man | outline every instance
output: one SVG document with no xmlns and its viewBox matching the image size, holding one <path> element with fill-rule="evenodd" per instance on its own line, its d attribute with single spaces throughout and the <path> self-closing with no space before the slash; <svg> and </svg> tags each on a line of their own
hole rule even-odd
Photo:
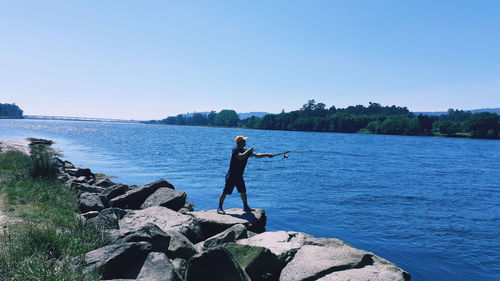
<svg viewBox="0 0 500 281">
<path fill-rule="evenodd" d="M 220 214 L 225 214 L 223 207 L 223 203 L 227 194 L 231 195 L 233 190 L 235 186 L 240 194 L 243 204 L 244 210 L 247 212 L 254 211 L 249 206 L 247 202 L 246 188 L 243 176 L 244 171 L 249 157 L 253 157 L 260 158 L 267 157 L 271 158 L 274 156 L 272 154 L 264 153 L 254 153 L 253 147 L 245 150 L 246 142 L 247 137 L 241 136 L 237 136 L 235 139 L 237 146 L 233 148 L 230 163 L 229 169 L 226 175 L 225 180 L 226 180 L 224 189 L 220 196 L 219 201 L 219 206 L 216 212 Z"/>
</svg>

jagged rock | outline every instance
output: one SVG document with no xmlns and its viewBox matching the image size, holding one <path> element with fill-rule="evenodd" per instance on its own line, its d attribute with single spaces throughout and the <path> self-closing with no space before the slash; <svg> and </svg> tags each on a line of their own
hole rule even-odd
<svg viewBox="0 0 500 281">
<path fill-rule="evenodd" d="M 92 211 L 100 211 L 104 209 L 105 207 L 101 199 L 97 194 L 87 192 L 83 192 L 85 193 L 82 193 L 78 200 L 78 209 L 79 209 L 81 213 L 86 213 Z"/>
<path fill-rule="evenodd" d="M 237 224 L 224 231 L 209 238 L 197 244 L 200 250 L 205 250 L 209 248 L 213 248 L 215 247 L 222 246 L 227 243 L 234 242 L 237 240 L 247 238 L 247 231 L 246 227 L 242 224 Z"/>
<path fill-rule="evenodd" d="M 264 209 L 255 209 L 255 211 L 250 212 L 246 212 L 241 209 L 228 209 L 224 215 L 218 214 L 216 210 L 210 210 L 191 212 L 189 213 L 197 218 L 201 225 L 204 240 L 229 228 L 237 224 L 244 224 L 248 230 L 260 233 L 265 231 L 266 218 Z"/>
<path fill-rule="evenodd" d="M 250 277 L 249 277 L 226 249 L 221 247 L 222 248 L 215 248 L 196 255 L 191 258 L 188 263 L 185 281 L 201 281 L 199 280 L 208 281 L 251 281 Z"/>
<path fill-rule="evenodd" d="M 72 163 L 68 161 L 64 161 L 64 168 L 67 169 L 74 169 L 75 167 Z"/>
<path fill-rule="evenodd" d="M 179 258 L 185 259 L 187 260 L 197 253 L 197 251 L 194 246 L 192 242 L 190 241 L 183 235 L 177 231 L 171 231 L 173 230 L 165 232 L 171 237 L 170 243 L 168 247 L 168 251 L 167 255 L 172 259 Z"/>
<path fill-rule="evenodd" d="M 185 203 L 186 197 L 186 193 L 182 191 L 175 190 L 168 188 L 160 188 L 149 196 L 141 206 L 141 209 L 145 209 L 154 206 L 160 206 L 168 208 L 177 211 L 183 207 Z"/>
<path fill-rule="evenodd" d="M 346 244 L 334 247 L 329 246 L 303 245 L 297 252 L 294 257 L 283 269 L 280 276 L 280 281 L 297 281 L 316 280 L 325 276 L 333 272 L 357 268 L 361 268 L 367 265 L 373 264 L 372 254 L 361 250 L 356 249 Z"/>
<path fill-rule="evenodd" d="M 104 229 L 119 229 L 119 225 L 118 221 L 125 216 L 127 212 L 124 210 L 117 208 L 107 208 L 103 210 L 102 210 L 97 217 L 92 220 L 96 223 L 95 224 Z"/>
<path fill-rule="evenodd" d="M 350 269 L 348 270 L 336 271 L 325 276 L 317 280 L 319 281 L 334 281 L 341 280 L 362 281 L 366 280 L 377 281 L 410 281 L 410 274 L 407 272 L 402 270 L 392 263 L 384 259 L 374 255 L 372 258 L 374 263 L 371 265 L 367 265 L 361 268 Z"/>
<path fill-rule="evenodd" d="M 102 179 L 97 181 L 95 185 L 105 188 L 108 188 L 116 184 L 110 180 L 106 178 L 107 179 Z"/>
<path fill-rule="evenodd" d="M 78 177 L 85 176 L 83 177 L 94 178 L 95 180 L 95 175 L 92 173 L 90 169 L 86 168 L 78 168 L 74 176 Z"/>
<path fill-rule="evenodd" d="M 88 273 L 96 269 L 100 272 L 102 272 L 103 279 L 115 279 L 119 278 L 130 279 L 135 279 L 139 273 L 142 266 L 147 256 L 152 248 L 151 244 L 144 242 L 138 242 L 134 243 L 128 243 L 114 244 L 103 247 L 90 252 L 85 255 L 85 266 L 83 270 L 84 273 Z"/>
<path fill-rule="evenodd" d="M 131 189 L 124 194 L 114 198 L 110 202 L 111 206 L 115 207 L 133 209 L 138 209 L 150 195 L 160 188 L 164 187 L 168 188 L 175 189 L 174 186 L 167 181 L 163 179 L 151 183 L 140 187 Z"/>
<path fill-rule="evenodd" d="M 100 214 L 99 213 L 98 211 L 92 211 L 88 212 L 81 215 L 86 219 L 91 219 L 96 217 Z"/>
<path fill-rule="evenodd" d="M 91 185 L 87 183 L 76 183 L 76 185 L 73 181 L 72 184 L 77 191 L 79 191 L 91 193 L 98 194 L 102 193 L 105 189 L 97 186 Z"/>
<path fill-rule="evenodd" d="M 187 269 L 187 260 L 180 258 L 176 258 L 172 260 L 171 260 L 174 267 L 181 277 L 184 277 Z"/>
<path fill-rule="evenodd" d="M 281 263 L 276 255 L 266 248 L 245 245 L 241 245 L 233 243 L 228 243 L 225 247 L 233 256 L 240 265 L 244 268 L 246 273 L 250 276 L 252 281 L 278 280 L 279 274 L 282 268 Z"/>
<path fill-rule="evenodd" d="M 117 184 L 110 187 L 108 187 L 102 192 L 100 194 L 101 197 L 106 199 L 108 201 L 118 196 L 125 194 L 129 189 L 130 188 L 126 185 L 122 184 Z"/>
<path fill-rule="evenodd" d="M 77 177 L 76 182 L 81 183 L 87 183 L 88 180 L 87 177 L 83 176 L 79 176 L 81 177 Z"/>
<path fill-rule="evenodd" d="M 159 252 L 168 253 L 169 247 L 171 240 L 171 235 L 167 234 L 156 225 L 151 223 L 147 223 L 139 229 L 129 229 L 125 231 L 120 231 L 111 235 L 111 241 L 116 244 L 117 243 L 144 242 L 149 242 L 152 246 L 152 251 Z"/>
<path fill-rule="evenodd" d="M 147 257 L 141 270 L 136 280 L 141 281 L 182 281 L 182 279 L 176 271 L 174 266 L 168 257 L 163 253 L 151 252 Z"/>
<path fill-rule="evenodd" d="M 156 206 L 141 210 L 129 210 L 128 214 L 122 219 L 119 222 L 120 229 L 126 230 L 129 229 L 137 229 L 147 223 L 153 223 L 159 226 L 164 231 L 174 230 L 179 232 L 188 238 L 191 242 L 195 243 L 202 240 L 200 225 L 197 219 L 192 216 L 179 213 L 164 207 Z"/>
<path fill-rule="evenodd" d="M 242 239 L 235 242 L 238 244 L 268 248 L 273 254 L 275 254 L 283 265 L 284 266 L 287 262 L 291 260 L 295 254 L 305 243 L 307 238 L 311 238 L 313 237 L 305 233 L 297 232 L 278 231 L 274 232 L 265 232 L 246 239 Z"/>
</svg>

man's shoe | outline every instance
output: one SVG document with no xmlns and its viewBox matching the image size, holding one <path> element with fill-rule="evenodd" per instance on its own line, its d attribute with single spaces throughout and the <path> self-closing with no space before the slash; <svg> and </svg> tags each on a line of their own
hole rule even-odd
<svg viewBox="0 0 500 281">
<path fill-rule="evenodd" d="M 222 208 L 218 208 L 217 211 L 218 214 L 225 214 L 225 212 Z"/>
<path fill-rule="evenodd" d="M 255 209 L 248 207 L 250 206 L 245 206 L 244 209 L 245 212 L 250 212 L 255 211 Z"/>
</svg>

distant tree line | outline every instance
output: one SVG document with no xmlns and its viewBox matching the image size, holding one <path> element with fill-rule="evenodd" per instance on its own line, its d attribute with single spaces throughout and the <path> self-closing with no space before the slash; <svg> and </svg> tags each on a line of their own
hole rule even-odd
<svg viewBox="0 0 500 281">
<path fill-rule="evenodd" d="M 404 135 L 420 135 L 425 136 L 436 135 L 452 137 L 499 138 L 500 126 L 500 116 L 494 113 L 484 112 L 474 114 L 468 111 L 449 109 L 447 113 L 440 116 L 416 115 L 410 112 L 406 107 L 392 106 L 382 106 L 377 103 L 370 102 L 368 106 L 358 105 L 345 108 L 327 107 L 322 103 L 317 103 L 313 100 L 309 100 L 301 109 L 289 112 L 283 111 L 279 114 L 268 114 L 261 118 L 253 116 L 239 121 L 238 114 L 233 110 L 223 110 L 218 113 L 212 110 L 209 114 L 195 113 L 188 115 L 179 115 L 156 121 L 151 121 L 147 123 L 179 125 L 214 126 L 237 127 L 257 129 L 326 132 L 361 133 Z"/>
<path fill-rule="evenodd" d="M 15 104 L 0 103 L 0 119 L 22 119 L 23 117 L 23 111 Z"/>
</svg>

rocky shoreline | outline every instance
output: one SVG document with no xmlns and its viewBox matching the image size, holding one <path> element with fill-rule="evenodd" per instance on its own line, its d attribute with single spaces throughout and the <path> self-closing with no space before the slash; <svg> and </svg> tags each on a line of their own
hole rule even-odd
<svg viewBox="0 0 500 281">
<path fill-rule="evenodd" d="M 186 193 L 177 189 L 164 178 L 139 187 L 132 187 L 103 178 L 99 179 L 90 169 L 75 167 L 72 163 L 55 158 L 59 178 L 67 187 L 77 191 L 78 199 L 76 215 L 85 221 L 91 221 L 110 234 L 110 245 L 88 252 L 84 257 L 84 272 L 90 272 L 97 269 L 102 275 L 103 280 L 200 281 L 209 280 L 224 281 L 277 280 L 281 281 L 332 280 L 410 280 L 410 274 L 388 261 L 372 253 L 354 248 L 345 242 L 334 238 L 316 238 L 301 232 L 283 231 L 265 232 L 266 214 L 261 208 L 248 213 L 240 209 L 227 209 L 225 215 L 217 214 L 216 210 L 195 211 L 192 204 L 186 201 Z"/>
</svg>

